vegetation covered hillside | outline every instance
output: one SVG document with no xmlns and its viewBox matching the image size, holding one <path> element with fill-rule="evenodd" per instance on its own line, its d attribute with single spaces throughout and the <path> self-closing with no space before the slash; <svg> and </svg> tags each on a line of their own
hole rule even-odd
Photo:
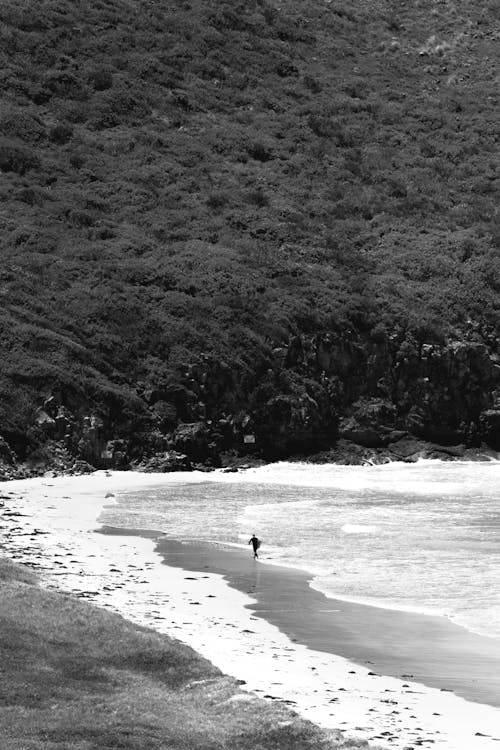
<svg viewBox="0 0 500 750">
<path fill-rule="evenodd" d="M 414 436 L 443 443 L 500 446 L 499 374 L 500 264 L 498 69 L 500 1 L 282 0 L 3 0 L 0 6 L 0 292 L 1 296 L 0 449 L 5 464 L 19 459 L 44 460 L 46 445 L 98 465 L 100 460 L 125 462 L 175 449 L 192 460 L 216 464 L 247 448 L 267 458 L 330 448 L 340 437 L 377 449 Z"/>
</svg>

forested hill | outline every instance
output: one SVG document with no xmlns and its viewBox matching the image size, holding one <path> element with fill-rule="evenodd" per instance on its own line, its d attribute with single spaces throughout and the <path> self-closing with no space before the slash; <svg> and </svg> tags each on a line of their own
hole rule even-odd
<svg viewBox="0 0 500 750">
<path fill-rule="evenodd" d="M 3 0 L 0 6 L 0 294 L 0 451 L 5 465 L 28 458 L 30 467 L 78 458 L 100 465 L 144 459 L 159 467 L 166 450 L 186 454 L 191 461 L 226 464 L 233 453 L 275 458 L 353 443 L 402 456 L 408 436 L 442 443 L 500 447 L 499 335 L 500 307 L 499 94 L 500 0 L 282 0 Z M 187 460 L 169 452 L 173 463 Z"/>
</svg>

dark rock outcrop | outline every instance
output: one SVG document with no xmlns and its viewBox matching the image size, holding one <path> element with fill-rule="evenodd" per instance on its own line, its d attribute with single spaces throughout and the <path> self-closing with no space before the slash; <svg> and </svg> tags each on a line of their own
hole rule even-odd
<svg viewBox="0 0 500 750">
<path fill-rule="evenodd" d="M 217 467 L 238 464 L 243 456 L 254 462 L 299 456 L 348 463 L 382 462 L 392 460 L 413 461 L 421 457 L 436 457 L 444 460 L 482 455 L 500 449 L 500 365 L 495 340 L 484 343 L 477 334 L 459 340 L 419 341 L 414 335 L 402 332 L 393 335 L 363 336 L 348 330 L 326 334 L 294 336 L 287 346 L 269 348 L 269 359 L 263 358 L 243 378 L 236 367 L 207 356 L 179 373 L 178 382 L 139 387 L 138 418 L 124 420 L 122 410 L 73 401 L 58 391 L 47 395 L 34 415 L 29 439 L 35 442 L 21 471 L 30 474 L 44 471 L 84 471 L 86 466 L 118 468 L 138 467 L 146 471 L 190 470 L 193 466 Z M 19 462 L 5 439 L 0 442 L 0 459 L 4 476 L 12 476 Z"/>
<path fill-rule="evenodd" d="M 479 431 L 485 442 L 496 450 L 500 450 L 500 408 L 490 408 L 481 412 L 479 419 Z"/>
<path fill-rule="evenodd" d="M 210 433 L 208 427 L 204 422 L 199 421 L 194 423 L 180 424 L 173 433 L 171 438 L 173 447 L 178 453 L 187 455 L 191 460 L 201 462 L 206 461 L 213 453 L 214 447 L 210 439 Z"/>
<path fill-rule="evenodd" d="M 166 451 L 166 452 L 156 454 L 144 461 L 132 467 L 139 471 L 154 473 L 155 472 L 164 473 L 178 471 L 189 471 L 194 468 L 188 457 L 185 455 L 176 451 Z"/>
<path fill-rule="evenodd" d="M 14 465 L 16 458 L 14 453 L 11 449 L 7 442 L 4 438 L 0 436 L 0 462 L 9 465 Z"/>
</svg>

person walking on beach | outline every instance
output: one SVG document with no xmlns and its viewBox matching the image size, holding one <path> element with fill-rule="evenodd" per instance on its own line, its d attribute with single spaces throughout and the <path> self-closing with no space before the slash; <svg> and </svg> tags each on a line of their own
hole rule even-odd
<svg viewBox="0 0 500 750">
<path fill-rule="evenodd" d="M 259 557 L 257 551 L 261 545 L 261 541 L 257 538 L 255 534 L 254 533 L 248 543 L 248 544 L 252 544 L 253 548 L 254 555 L 254 559 Z"/>
</svg>

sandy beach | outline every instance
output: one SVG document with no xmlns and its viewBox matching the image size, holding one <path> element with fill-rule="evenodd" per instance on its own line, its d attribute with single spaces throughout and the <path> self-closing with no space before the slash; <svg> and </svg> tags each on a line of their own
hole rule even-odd
<svg viewBox="0 0 500 750">
<path fill-rule="evenodd" d="M 1 486 L 0 531 L 3 553 L 39 571 L 46 587 L 63 589 L 186 642 L 224 671 L 245 682 L 245 688 L 271 700 L 283 700 L 303 716 L 324 727 L 338 727 L 349 737 L 366 740 L 381 747 L 404 748 L 423 746 L 454 750 L 499 747 L 500 737 L 499 641 L 474 635 L 442 618 L 411 615 L 328 599 L 310 587 L 306 574 L 254 561 L 247 550 L 193 544 L 161 537 L 161 530 L 133 533 L 101 529 L 98 519 L 103 506 L 114 502 L 121 491 L 173 482 L 174 476 L 99 472 L 90 476 L 49 478 L 8 482 Z"/>
<path fill-rule="evenodd" d="M 157 548 L 167 563 L 189 571 L 208 571 L 224 576 L 231 586 L 252 597 L 252 603 L 246 606 L 254 613 L 275 625 L 293 641 L 305 644 L 310 649 L 340 655 L 359 664 L 371 664 L 370 671 L 395 677 L 411 674 L 411 679 L 442 690 L 450 690 L 467 699 L 500 707 L 500 641 L 472 633 L 442 617 L 376 608 L 329 598 L 309 586 L 312 576 L 297 570 L 267 564 L 254 561 L 249 553 L 236 549 L 202 543 L 183 543 L 161 538 Z"/>
</svg>

